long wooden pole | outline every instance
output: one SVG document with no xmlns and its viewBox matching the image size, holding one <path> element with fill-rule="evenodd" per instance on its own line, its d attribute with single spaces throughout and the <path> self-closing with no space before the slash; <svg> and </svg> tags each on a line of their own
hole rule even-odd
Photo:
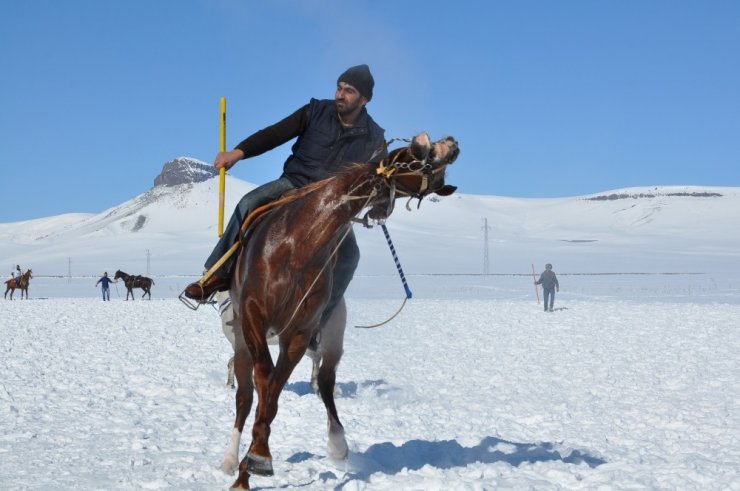
<svg viewBox="0 0 740 491">
<path fill-rule="evenodd" d="M 218 220 L 218 235 L 220 238 L 223 234 L 224 224 L 225 188 L 225 168 L 221 168 L 219 171 L 219 197 Z M 226 152 L 226 98 L 222 97 L 220 101 L 221 116 L 220 119 L 220 152 Z"/>
<path fill-rule="evenodd" d="M 532 272 L 534 283 L 534 288 L 536 293 L 538 305 L 540 304 L 539 296 L 536 281 L 536 275 L 534 266 L 532 263 Z"/>
</svg>

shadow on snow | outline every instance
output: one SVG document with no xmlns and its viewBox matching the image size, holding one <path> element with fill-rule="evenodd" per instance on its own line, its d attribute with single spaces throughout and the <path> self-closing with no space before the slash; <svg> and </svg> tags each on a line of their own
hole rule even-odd
<svg viewBox="0 0 740 491">
<path fill-rule="evenodd" d="M 604 459 L 576 449 L 568 449 L 562 446 L 546 442 L 536 443 L 516 443 L 489 436 L 473 447 L 464 447 L 454 440 L 438 441 L 410 440 L 399 447 L 389 442 L 372 445 L 364 453 L 350 453 L 350 472 L 344 475 L 343 483 L 355 480 L 369 481 L 370 476 L 379 472 L 390 475 L 398 473 L 404 469 L 418 470 L 427 465 L 441 469 L 464 467 L 470 464 L 481 463 L 485 464 L 503 462 L 516 466 L 527 463 L 560 461 L 567 464 L 585 464 L 593 468 L 605 463 Z M 352 382 L 336 384 L 343 397 L 355 397 L 360 389 L 372 388 L 378 391 L 394 390 L 386 388 L 384 380 L 370 380 L 359 384 Z M 302 396 L 315 394 L 309 382 L 296 382 L 286 385 L 286 389 Z M 308 452 L 298 452 L 286 460 L 291 463 L 296 464 L 304 461 L 325 458 Z M 330 471 L 317 476 L 319 480 L 325 481 L 339 479 L 334 473 Z"/>
<path fill-rule="evenodd" d="M 356 397 L 359 389 L 372 388 L 376 388 L 376 392 L 381 395 L 387 392 L 392 392 L 393 389 L 381 388 L 387 384 L 382 380 L 368 380 L 359 384 L 355 382 L 337 382 L 336 387 L 337 392 L 343 397 L 348 398 Z M 306 381 L 299 381 L 286 384 L 284 390 L 293 392 L 301 397 L 309 395 L 315 395 L 315 392 L 310 383 Z"/>
<path fill-rule="evenodd" d="M 379 472 L 389 475 L 397 474 L 405 469 L 418 470 L 427 465 L 441 469 L 450 469 L 476 463 L 487 464 L 501 462 L 516 466 L 526 463 L 560 461 L 567 464 L 585 464 L 593 468 L 605 463 L 604 459 L 590 455 L 579 450 L 560 450 L 550 443 L 515 443 L 492 437 L 485 437 L 476 447 L 464 447 L 454 440 L 440 441 L 411 440 L 399 447 L 389 442 L 372 445 L 364 453 L 351 453 L 350 458 L 351 471 L 346 474 L 337 488 L 353 480 L 369 481 L 372 475 Z M 299 452 L 289 458 L 287 462 L 296 463 L 321 458 L 308 452 Z M 321 473 L 317 478 L 323 481 L 334 480 L 339 478 L 331 471 Z"/>
</svg>

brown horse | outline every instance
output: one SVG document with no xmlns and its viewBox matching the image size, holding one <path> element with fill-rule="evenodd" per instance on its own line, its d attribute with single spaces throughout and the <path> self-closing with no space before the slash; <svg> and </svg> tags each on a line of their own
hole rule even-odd
<svg viewBox="0 0 740 491">
<path fill-rule="evenodd" d="M 273 475 L 272 458 L 269 447 L 270 426 L 277 413 L 279 395 L 293 370 L 304 354 L 313 335 L 319 328 L 320 319 L 330 297 L 335 252 L 350 229 L 352 219 L 365 208 L 371 208 L 366 217 L 383 220 L 392 212 L 395 199 L 402 196 L 421 199 L 431 193 L 447 196 L 457 189 L 444 183 L 445 168 L 458 156 L 457 142 L 451 137 L 433 143 L 425 132 L 413 139 L 409 146 L 394 150 L 382 164 L 356 164 L 327 179 L 286 193 L 281 206 L 261 215 L 254 220 L 248 241 L 240 251 L 230 289 L 235 318 L 235 328 L 241 330 L 243 337 L 237 337 L 234 368 L 238 383 L 236 395 L 236 416 L 231 440 L 221 468 L 227 472 L 235 471 L 241 434 L 252 405 L 255 386 L 258 399 L 250 446 L 239 466 L 239 474 L 232 488 L 249 489 L 249 474 Z M 348 447 L 334 401 L 335 366 L 321 364 L 317 378 L 319 393 L 327 410 L 329 431 L 328 453 L 333 458 L 343 460 L 348 456 Z M 268 337 L 278 336 L 279 356 L 275 364 L 268 348 Z"/>
<path fill-rule="evenodd" d="M 155 283 L 152 279 L 144 276 L 136 275 L 130 275 L 117 269 L 113 280 L 123 279 L 124 283 L 127 289 L 126 301 L 129 297 L 130 294 L 132 300 L 134 300 L 133 288 L 140 288 L 143 290 L 142 299 L 148 294 L 149 301 L 151 298 L 151 286 Z"/>
<path fill-rule="evenodd" d="M 12 278 L 5 282 L 6 286 L 5 298 L 7 298 L 8 291 L 10 291 L 10 300 L 12 300 L 14 291 L 16 289 L 21 289 L 21 298 L 22 300 L 25 291 L 25 298 L 28 299 L 28 288 L 30 281 L 33 277 L 31 268 L 27 270 L 27 271 L 20 276 L 20 278 Z"/>
</svg>

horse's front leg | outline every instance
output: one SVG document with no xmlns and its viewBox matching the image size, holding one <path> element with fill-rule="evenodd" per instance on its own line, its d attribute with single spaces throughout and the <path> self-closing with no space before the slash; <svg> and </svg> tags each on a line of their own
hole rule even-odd
<svg viewBox="0 0 740 491">
<path fill-rule="evenodd" d="M 269 448 L 270 420 L 266 416 L 271 395 L 270 384 L 274 369 L 271 355 L 265 339 L 258 342 L 249 344 L 250 352 L 253 358 L 254 366 L 253 374 L 258 400 L 257 410 L 252 430 L 252 441 L 246 455 L 240 464 L 240 480 L 243 475 L 246 480 L 250 472 L 255 474 L 273 476 L 272 457 Z"/>
<path fill-rule="evenodd" d="M 276 364 L 269 375 L 258 366 L 259 362 L 255 361 L 255 381 L 257 385 L 259 401 L 252 434 L 252 443 L 245 459 L 247 463 L 246 470 L 252 473 L 260 475 L 273 475 L 272 459 L 269 448 L 270 427 L 277 413 L 280 394 L 295 367 L 303 356 L 310 339 L 310 334 L 302 333 L 297 333 L 285 340 L 281 338 L 280 343 L 280 354 Z"/>
<path fill-rule="evenodd" d="M 238 453 L 241 437 L 246 420 L 251 410 L 254 388 L 252 377 L 253 366 L 250 355 L 245 346 L 243 346 L 235 352 L 235 356 L 232 359 L 234 373 L 238 381 L 238 386 L 235 397 L 236 405 L 236 417 L 230 441 L 220 467 L 222 471 L 228 474 L 233 474 L 236 470 L 239 462 L 238 457 Z"/>
</svg>

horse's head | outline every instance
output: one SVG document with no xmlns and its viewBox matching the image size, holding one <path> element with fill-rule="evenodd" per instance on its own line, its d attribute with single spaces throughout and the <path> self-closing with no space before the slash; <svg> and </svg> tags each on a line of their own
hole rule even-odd
<svg viewBox="0 0 740 491">
<path fill-rule="evenodd" d="M 459 155 L 459 147 L 457 142 L 451 135 L 432 143 L 428 134 L 424 132 L 413 138 L 409 146 L 393 151 L 389 157 L 390 166 L 396 170 L 391 176 L 394 180 L 398 191 L 420 199 L 431 193 L 446 196 L 451 194 L 458 188 L 445 184 L 445 173 L 447 166 L 453 163 Z"/>
<path fill-rule="evenodd" d="M 32 269 L 28 269 L 26 274 L 27 274 L 29 279 L 32 279 L 33 277 Z"/>
<path fill-rule="evenodd" d="M 114 280 L 118 280 L 118 279 L 122 278 L 122 272 L 121 270 L 117 270 L 114 276 Z"/>
<path fill-rule="evenodd" d="M 457 187 L 445 183 L 445 173 L 447 166 L 453 163 L 460 153 L 458 143 L 451 135 L 432 143 L 428 134 L 424 132 L 413 138 L 409 146 L 400 148 L 391 152 L 387 160 L 382 162 L 377 169 L 377 173 L 384 178 L 389 190 L 389 194 L 376 201 L 368 214 L 370 218 L 381 220 L 387 218 L 392 212 L 395 199 L 404 196 L 418 199 L 420 204 L 422 199 L 432 193 L 447 197 L 456 191 Z"/>
</svg>

